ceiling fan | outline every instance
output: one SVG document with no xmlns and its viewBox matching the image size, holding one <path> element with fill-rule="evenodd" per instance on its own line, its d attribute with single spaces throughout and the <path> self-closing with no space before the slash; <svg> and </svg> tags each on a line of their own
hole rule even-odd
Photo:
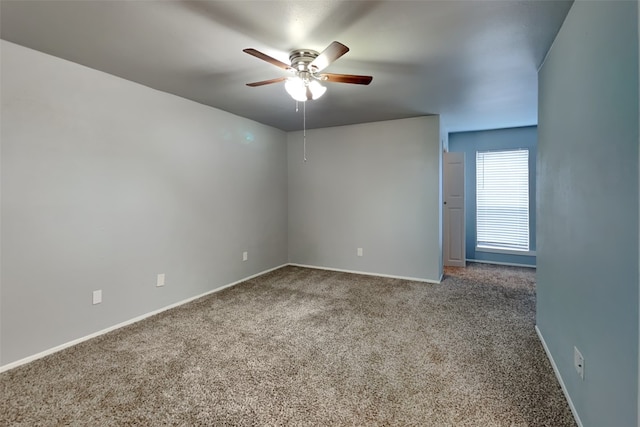
<svg viewBox="0 0 640 427">
<path fill-rule="evenodd" d="M 334 40 L 322 53 L 307 49 L 301 49 L 293 50 L 290 54 L 290 65 L 271 57 L 255 49 L 250 48 L 242 50 L 246 53 L 270 63 L 293 74 L 291 77 L 281 77 L 247 84 L 247 86 L 256 87 L 274 83 L 285 82 L 285 90 L 297 101 L 304 102 L 308 100 L 317 99 L 325 93 L 326 89 L 320 82 L 325 81 L 329 82 L 368 85 L 372 80 L 372 76 L 344 74 L 321 73 L 325 68 L 349 51 L 348 47 Z"/>
</svg>

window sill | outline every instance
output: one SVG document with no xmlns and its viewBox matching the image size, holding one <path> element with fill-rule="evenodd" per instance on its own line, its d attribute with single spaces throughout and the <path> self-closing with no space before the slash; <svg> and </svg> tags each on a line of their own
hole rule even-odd
<svg viewBox="0 0 640 427">
<path fill-rule="evenodd" d="M 536 256 L 536 251 L 524 251 L 504 249 L 491 248 L 481 247 L 476 246 L 475 251 L 478 252 L 482 252 L 502 254 L 512 255 L 525 256 Z"/>
</svg>

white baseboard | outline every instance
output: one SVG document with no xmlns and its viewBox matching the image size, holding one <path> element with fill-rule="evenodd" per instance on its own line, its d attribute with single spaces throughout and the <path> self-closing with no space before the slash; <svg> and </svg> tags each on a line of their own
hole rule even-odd
<svg viewBox="0 0 640 427">
<path fill-rule="evenodd" d="M 562 390 L 566 398 L 570 408 L 578 427 L 583 427 L 583 425 L 575 407 L 567 390 L 559 371 L 555 362 L 551 354 L 542 334 L 537 325 L 536 324 L 535 329 L 537 334 L 542 344 L 546 354 L 553 368 L 555 375 L 558 380 Z"/>
<path fill-rule="evenodd" d="M 208 295 L 218 292 L 246 281 L 284 267 L 289 264 L 285 264 L 263 271 L 209 291 L 180 301 L 156 310 L 144 314 L 93 333 L 73 340 L 16 361 L 0 366 L 0 373 L 4 372 L 22 365 L 33 361 L 57 352 L 80 343 L 142 320 L 165 311 L 185 304 Z"/>
<path fill-rule="evenodd" d="M 364 275 L 380 277 L 399 279 L 406 280 L 439 284 L 442 280 L 444 276 L 441 275 L 439 280 L 435 280 L 419 278 L 384 274 L 350 270 L 334 268 L 318 266 L 300 264 L 294 263 L 289 263 L 288 265 L 299 267 L 332 271 L 341 272 Z"/>
<path fill-rule="evenodd" d="M 490 264 L 501 265 L 519 267 L 523 267 L 537 269 L 536 265 L 525 264 L 513 263 L 499 262 L 483 260 L 470 259 L 466 259 L 467 262 Z"/>
</svg>

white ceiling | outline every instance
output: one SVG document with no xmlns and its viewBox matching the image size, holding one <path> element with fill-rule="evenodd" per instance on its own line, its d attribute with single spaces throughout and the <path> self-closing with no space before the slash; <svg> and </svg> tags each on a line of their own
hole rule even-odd
<svg viewBox="0 0 640 427">
<path fill-rule="evenodd" d="M 253 88 L 244 83 L 284 76 L 287 72 L 242 52 L 244 48 L 253 47 L 288 64 L 289 50 L 304 48 L 321 51 L 334 39 L 346 45 L 352 50 L 327 68 L 325 72 L 373 75 L 373 82 L 368 86 L 327 83 L 328 91 L 321 99 L 307 103 L 307 127 L 314 128 L 436 114 L 441 114 L 448 131 L 463 131 L 537 124 L 537 71 L 571 5 L 565 1 L 192 1 L 0 1 L 0 35 L 4 39 L 273 126 L 287 131 L 303 128 L 301 115 L 295 113 L 295 102 L 286 94 L 283 83 Z"/>
</svg>

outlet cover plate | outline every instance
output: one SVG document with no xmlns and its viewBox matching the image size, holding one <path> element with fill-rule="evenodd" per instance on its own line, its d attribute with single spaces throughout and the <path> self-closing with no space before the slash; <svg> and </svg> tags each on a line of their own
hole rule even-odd
<svg viewBox="0 0 640 427">
<path fill-rule="evenodd" d="M 244 252 L 243 253 L 243 261 L 247 261 L 248 259 L 248 252 L 246 251 Z"/>
<path fill-rule="evenodd" d="M 576 370 L 576 371 L 582 380 L 584 380 L 584 358 L 580 351 L 574 345 L 574 366 Z"/>
<path fill-rule="evenodd" d="M 161 287 L 165 285 L 165 274 L 163 273 L 157 275 L 157 282 L 156 286 L 159 287 Z"/>
<path fill-rule="evenodd" d="M 102 301 L 102 290 L 97 290 L 93 291 L 93 296 L 92 303 L 93 305 L 100 304 Z"/>
</svg>

